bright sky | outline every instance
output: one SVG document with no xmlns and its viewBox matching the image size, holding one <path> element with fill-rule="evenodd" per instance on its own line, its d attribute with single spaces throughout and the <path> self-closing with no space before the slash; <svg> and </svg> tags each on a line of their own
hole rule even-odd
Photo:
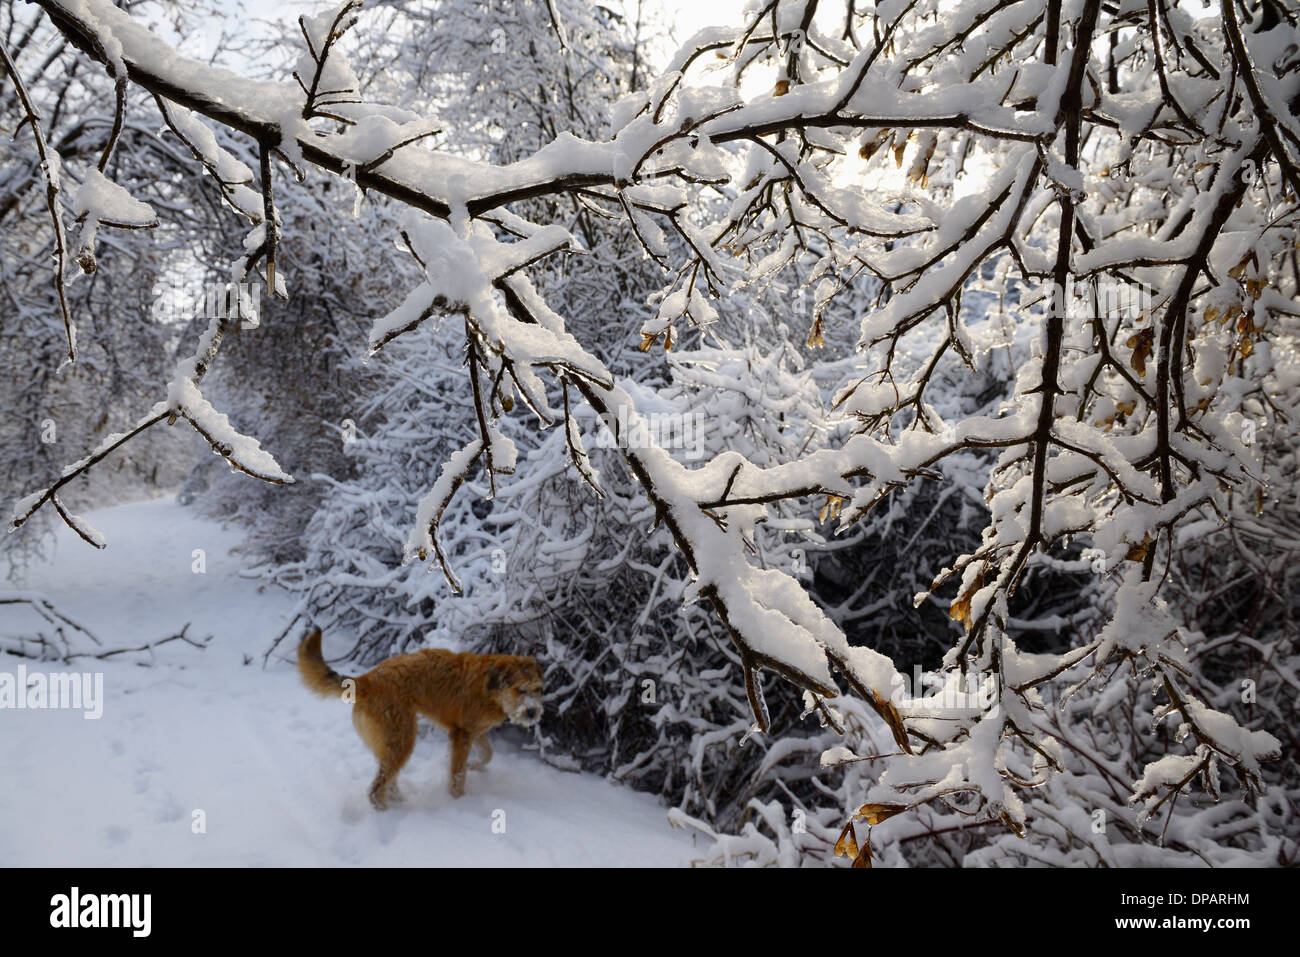
<svg viewBox="0 0 1300 957">
<path fill-rule="evenodd" d="M 337 0 L 281 0 L 273 5 L 255 0 L 220 0 L 228 19 L 224 22 L 218 18 L 209 18 L 204 27 L 185 39 L 183 46 L 191 54 L 206 54 L 217 46 L 223 26 L 229 31 L 232 24 L 242 22 L 251 32 L 255 32 L 254 25 L 259 22 L 276 21 L 291 25 L 304 13 L 312 14 L 336 5 Z M 739 22 L 746 0 L 644 0 L 646 15 L 653 16 L 657 9 L 667 22 L 675 44 L 683 43 L 702 27 Z M 616 0 L 609 5 L 616 9 L 621 7 L 627 17 L 635 18 L 637 0 Z"/>
<path fill-rule="evenodd" d="M 670 20 L 672 33 L 679 44 L 684 42 L 700 29 L 704 27 L 722 24 L 738 23 L 745 4 L 744 0 L 658 0 Z M 635 0 L 625 0 L 625 6 L 633 6 Z"/>
<path fill-rule="evenodd" d="M 241 23 L 250 28 L 259 21 L 279 21 L 292 25 L 302 13 L 314 13 L 336 4 L 337 0 L 278 0 L 273 6 L 262 0 L 220 0 L 230 19 L 224 22 L 212 17 L 205 27 L 184 39 L 183 48 L 194 54 L 206 53 L 216 47 L 223 25 L 229 30 L 232 23 Z M 747 0 L 642 0 L 648 15 L 661 11 L 676 45 L 683 43 L 701 28 L 714 25 L 739 23 Z M 1177 0 L 1177 5 L 1195 17 L 1212 16 L 1215 11 L 1203 0 Z M 638 0 L 608 0 L 610 7 L 621 8 L 628 17 L 635 17 Z"/>
</svg>

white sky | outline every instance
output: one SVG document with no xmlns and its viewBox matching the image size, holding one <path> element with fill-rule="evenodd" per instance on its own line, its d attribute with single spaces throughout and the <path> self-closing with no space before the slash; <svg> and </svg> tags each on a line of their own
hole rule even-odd
<svg viewBox="0 0 1300 957">
<path fill-rule="evenodd" d="M 167 37 L 174 42 L 180 41 L 186 52 L 196 56 L 209 54 L 217 45 L 223 27 L 228 30 L 241 22 L 250 33 L 258 33 L 257 22 L 276 21 L 293 26 L 301 14 L 313 14 L 337 4 L 337 0 L 278 0 L 273 5 L 261 0 L 221 0 L 227 19 L 210 18 L 202 28 L 187 38 Z M 719 24 L 738 23 L 746 0 L 643 0 L 647 17 L 660 11 L 674 40 L 673 48 L 667 55 L 701 28 Z M 631 18 L 635 16 L 638 0 L 612 0 L 609 5 L 614 8 L 621 8 Z"/>
<path fill-rule="evenodd" d="M 336 5 L 337 0 L 277 0 L 273 4 L 262 0 L 220 0 L 230 19 L 225 22 L 212 17 L 206 26 L 187 38 L 181 38 L 183 48 L 193 55 L 205 54 L 216 46 L 223 24 L 227 29 L 242 21 L 246 28 L 253 28 L 256 22 L 271 20 L 293 25 L 300 14 L 318 12 L 322 9 Z M 747 0 L 642 0 L 648 15 L 661 12 L 674 42 L 673 49 L 703 27 L 721 24 L 735 24 L 740 22 Z M 1205 0 L 1176 0 L 1177 5 L 1193 16 L 1198 18 L 1215 14 L 1215 9 L 1207 7 Z M 635 17 L 638 0 L 605 0 L 611 7 L 620 8 L 630 17 Z"/>
<path fill-rule="evenodd" d="M 739 23 L 745 4 L 744 0 L 656 0 L 666 13 L 675 40 L 682 44 L 701 28 L 713 25 Z M 625 0 L 625 6 L 634 6 L 635 0 Z"/>
</svg>

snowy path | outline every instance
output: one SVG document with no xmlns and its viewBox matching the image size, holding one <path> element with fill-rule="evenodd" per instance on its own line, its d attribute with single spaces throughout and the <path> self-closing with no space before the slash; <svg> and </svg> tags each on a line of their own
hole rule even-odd
<svg viewBox="0 0 1300 957">
<path fill-rule="evenodd" d="M 44 593 L 111 647 L 141 644 L 176 632 L 189 620 L 191 637 L 215 636 L 206 651 L 169 643 L 153 668 L 122 661 L 79 663 L 72 668 L 0 654 L 0 672 L 88 670 L 104 672 L 104 715 L 95 721 L 73 710 L 0 710 L 0 865 L 146 866 L 151 865 L 259 866 L 263 865 L 460 866 L 684 865 L 697 855 L 688 836 L 667 826 L 666 813 L 653 799 L 587 775 L 562 773 L 503 743 L 486 771 L 470 773 L 466 797 L 454 801 L 446 791 L 447 749 L 443 734 L 423 734 L 401 779 L 407 804 L 380 815 L 364 799 L 374 762 L 352 729 L 348 706 L 310 696 L 284 662 L 263 670 L 260 657 L 287 617 L 291 600 L 239 577 L 238 536 L 165 499 L 106 509 L 87 517 L 108 538 L 109 549 L 98 553 L 63 530 L 53 561 L 30 570 L 27 588 Z M 32 613 L 0 606 L 0 634 L 32 631 Z M 193 573 L 194 549 L 205 550 L 206 573 Z M 207 833 L 193 833 L 192 822 L 201 809 Z"/>
</svg>

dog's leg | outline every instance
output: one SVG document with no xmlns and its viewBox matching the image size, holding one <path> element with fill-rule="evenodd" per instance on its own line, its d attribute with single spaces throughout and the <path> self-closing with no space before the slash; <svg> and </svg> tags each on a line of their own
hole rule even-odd
<svg viewBox="0 0 1300 957">
<path fill-rule="evenodd" d="M 449 733 L 451 746 L 450 791 L 453 797 L 459 798 L 464 794 L 466 770 L 471 744 L 469 734 L 463 728 L 452 728 Z"/>
<path fill-rule="evenodd" d="M 471 770 L 479 770 L 485 767 L 493 757 L 493 752 L 486 730 L 473 739 L 471 750 L 472 758 L 468 766 Z"/>
<path fill-rule="evenodd" d="M 384 722 L 383 728 L 382 753 L 377 754 L 379 761 L 379 769 L 369 791 L 370 802 L 379 810 L 386 810 L 396 777 L 412 753 L 416 739 L 417 721 L 414 712 L 404 715 L 395 715 Z"/>
</svg>

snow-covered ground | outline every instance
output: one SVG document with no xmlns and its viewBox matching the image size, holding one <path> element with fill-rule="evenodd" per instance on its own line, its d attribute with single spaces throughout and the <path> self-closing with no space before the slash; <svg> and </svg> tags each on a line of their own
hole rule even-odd
<svg viewBox="0 0 1300 957">
<path fill-rule="evenodd" d="M 286 622 L 292 600 L 240 577 L 239 536 L 166 499 L 106 509 L 86 516 L 108 539 L 108 550 L 97 552 L 63 529 L 52 562 L 32 568 L 26 584 L 92 630 L 107 648 L 137 646 L 175 633 L 188 621 L 190 637 L 214 636 L 203 651 L 174 641 L 160 648 L 155 664 L 79 659 L 70 666 L 0 654 L 0 672 L 102 671 L 103 717 L 92 721 L 76 710 L 0 710 L 0 865 L 76 866 L 247 865 L 477 866 L 685 865 L 698 855 L 686 833 L 669 828 L 665 811 L 653 799 L 590 776 L 560 772 L 501 742 L 488 769 L 470 773 L 466 796 L 456 801 L 447 793 L 447 739 L 439 732 L 423 733 L 400 780 L 407 803 L 383 813 L 373 811 L 364 797 L 375 763 L 352 728 L 348 706 L 309 695 L 286 660 L 262 667 L 263 651 Z M 0 634 L 32 633 L 36 617 L 16 606 L 0 606 Z M 203 549 L 204 573 L 195 572 L 195 549 Z"/>
</svg>

